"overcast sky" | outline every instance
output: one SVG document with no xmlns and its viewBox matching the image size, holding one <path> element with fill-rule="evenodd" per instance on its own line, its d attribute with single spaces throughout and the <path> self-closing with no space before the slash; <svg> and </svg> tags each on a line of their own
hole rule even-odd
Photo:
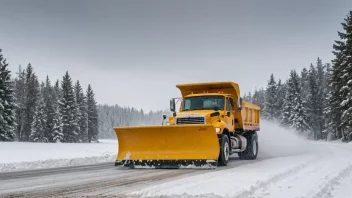
<svg viewBox="0 0 352 198">
<path fill-rule="evenodd" d="M 44 81 L 46 74 L 53 80 L 61 79 L 67 70 L 74 81 L 79 80 L 86 87 L 90 83 L 94 89 L 98 104 L 116 104 L 140 108 L 147 110 L 168 109 L 169 98 L 181 96 L 174 84 L 213 81 L 233 81 L 239 83 L 242 94 L 257 87 L 266 86 L 267 80 L 272 72 L 278 78 L 286 79 L 291 69 L 300 70 L 316 62 L 318 55 L 325 62 L 330 62 L 333 57 L 331 52 L 334 40 L 338 39 L 337 31 L 341 29 L 341 23 L 352 6 L 352 0 L 333 0 L 287 1 L 283 0 L 249 1 L 212 1 L 200 0 L 184 1 L 180 0 L 140 1 L 128 0 L 124 1 L 52 0 L 33 0 L 29 1 L 11 0 L 0 0 L 0 48 L 10 64 L 10 69 L 15 73 L 20 64 L 24 67 L 31 63 L 40 79 Z"/>
</svg>

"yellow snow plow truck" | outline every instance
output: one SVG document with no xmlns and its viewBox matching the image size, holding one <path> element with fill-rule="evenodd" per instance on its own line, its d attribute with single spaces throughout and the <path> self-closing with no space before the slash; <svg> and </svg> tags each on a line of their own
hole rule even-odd
<svg viewBox="0 0 352 198">
<path fill-rule="evenodd" d="M 170 109 L 172 113 L 165 125 L 159 126 L 146 126 L 114 127 L 118 141 L 118 154 L 114 166 L 136 168 L 178 168 L 189 167 L 214 168 L 219 165 L 226 166 L 229 160 L 230 155 L 234 153 L 238 153 L 240 159 L 253 160 L 257 158 L 258 150 L 258 139 L 257 132 L 260 128 L 260 106 L 242 101 L 238 84 L 231 82 L 211 82 L 207 83 L 181 84 L 175 86 L 180 90 L 182 98 L 172 98 L 170 101 Z M 179 112 L 176 112 L 176 104 L 180 102 Z M 167 115 L 164 115 L 164 121 Z"/>
</svg>

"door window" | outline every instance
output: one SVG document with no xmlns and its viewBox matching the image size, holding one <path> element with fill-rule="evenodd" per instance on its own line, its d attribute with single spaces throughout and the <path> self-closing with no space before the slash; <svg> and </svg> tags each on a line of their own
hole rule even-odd
<svg viewBox="0 0 352 198">
<path fill-rule="evenodd" d="M 226 99 L 226 111 L 231 111 L 231 107 L 228 96 Z"/>
</svg>

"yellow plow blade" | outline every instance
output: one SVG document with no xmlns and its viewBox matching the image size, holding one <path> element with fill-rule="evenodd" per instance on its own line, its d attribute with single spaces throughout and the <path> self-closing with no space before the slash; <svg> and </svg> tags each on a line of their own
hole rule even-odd
<svg viewBox="0 0 352 198">
<path fill-rule="evenodd" d="M 146 167 L 159 168 L 171 168 L 194 167 L 200 167 L 204 168 L 211 167 L 216 167 L 220 149 L 218 137 L 213 126 L 211 125 L 203 125 L 194 124 L 192 125 L 180 125 L 158 126 L 147 126 L 125 127 L 120 127 L 114 128 L 118 141 L 118 153 L 115 165 L 118 166 L 125 166 L 135 168 L 142 168 Z"/>
</svg>

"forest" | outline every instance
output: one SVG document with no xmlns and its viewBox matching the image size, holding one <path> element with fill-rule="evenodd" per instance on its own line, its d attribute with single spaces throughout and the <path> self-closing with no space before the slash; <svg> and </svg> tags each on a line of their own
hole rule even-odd
<svg viewBox="0 0 352 198">
<path fill-rule="evenodd" d="M 253 94 L 250 91 L 243 96 L 245 100 L 261 105 L 261 118 L 275 122 L 284 127 L 291 128 L 299 134 L 309 139 L 316 140 L 335 140 L 339 139 L 346 142 L 352 141 L 352 12 L 351 10 L 341 24 L 343 31 L 338 31 L 339 40 L 335 41 L 332 46 L 332 52 L 335 58 L 329 62 L 323 63 L 322 59 L 318 57 L 315 64 L 311 63 L 309 67 L 302 68 L 302 71 L 291 70 L 286 80 L 276 79 L 272 73 L 265 88 L 256 89 Z"/>
<path fill-rule="evenodd" d="M 54 84 L 47 75 L 46 81 L 40 81 L 36 75 L 33 67 L 30 63 L 25 69 L 19 68 L 15 76 L 8 70 L 8 64 L 0 48 L 0 141 L 49 142 L 88 142 L 95 141 L 101 138 L 116 138 L 112 127 L 119 126 L 142 125 L 161 125 L 162 115 L 168 112 L 163 110 L 146 112 L 130 107 L 124 107 L 116 105 L 97 104 L 91 84 L 84 91 L 79 81 L 73 82 L 67 70 L 61 80 L 55 80 Z M 302 136 L 312 140 L 335 140 L 339 139 L 346 142 L 352 141 L 352 11 L 350 11 L 341 23 L 343 31 L 337 31 L 338 40 L 332 42 L 332 52 L 335 58 L 330 61 L 323 60 L 319 57 L 312 63 L 298 72 L 293 68 L 286 79 L 277 79 L 271 74 L 266 86 L 255 90 L 254 93 L 249 92 L 243 95 L 244 100 L 261 105 L 261 118 L 267 120 L 275 122 L 284 127 L 292 129 Z"/>
</svg>

